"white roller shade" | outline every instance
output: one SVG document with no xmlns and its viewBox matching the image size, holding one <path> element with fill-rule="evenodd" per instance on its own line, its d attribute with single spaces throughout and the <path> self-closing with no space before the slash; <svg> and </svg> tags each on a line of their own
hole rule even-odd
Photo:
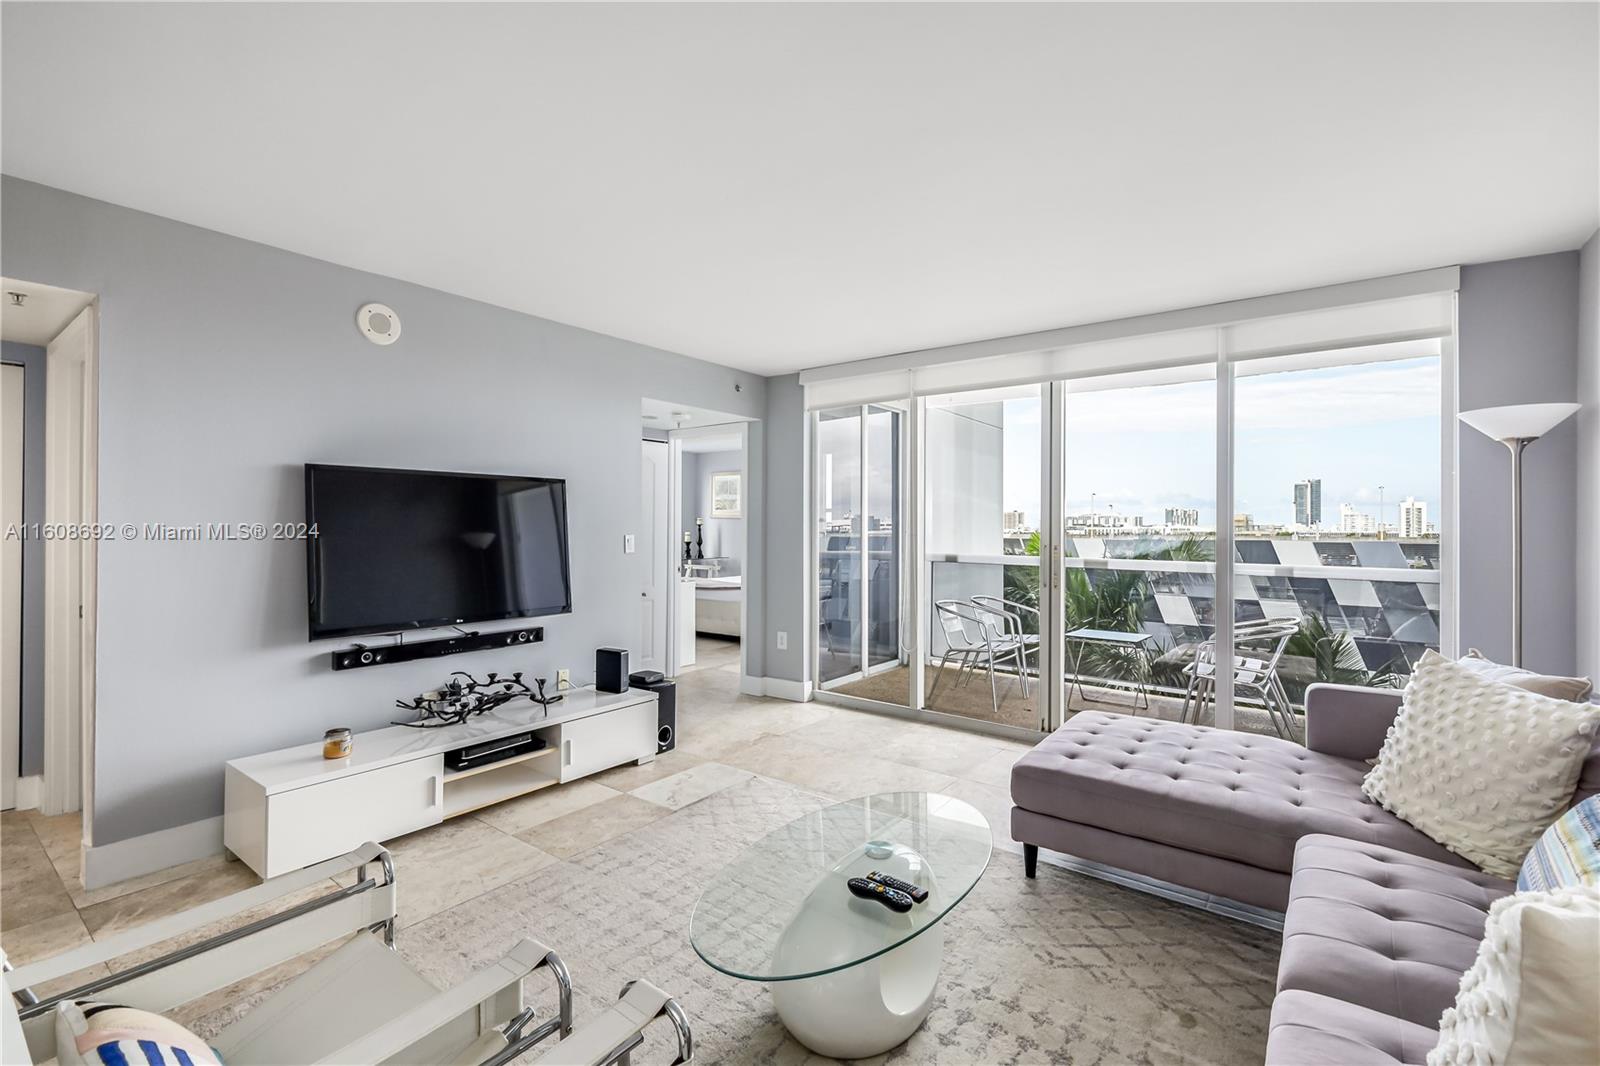
<svg viewBox="0 0 1600 1066">
<path fill-rule="evenodd" d="M 808 408 L 813 409 L 1122 372 L 1146 371 L 1216 362 L 1219 347 L 1236 362 L 1304 353 L 1315 363 L 1319 353 L 1339 352 L 1342 362 L 1405 358 L 1437 351 L 1437 340 L 1451 333 L 1459 269 L 1443 269 L 1164 313 L 846 363 L 801 372 Z"/>
</svg>

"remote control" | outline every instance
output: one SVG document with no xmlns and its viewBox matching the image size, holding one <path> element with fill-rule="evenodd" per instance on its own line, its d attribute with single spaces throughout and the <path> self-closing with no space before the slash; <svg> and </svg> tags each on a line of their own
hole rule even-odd
<svg viewBox="0 0 1600 1066">
<path fill-rule="evenodd" d="M 914 905 L 911 897 L 905 893 L 866 878 L 856 877 L 848 881 L 849 890 L 859 898 L 876 900 L 897 913 L 904 913 L 910 911 Z"/>
<path fill-rule="evenodd" d="M 890 889 L 898 891 L 908 895 L 916 903 L 922 903 L 927 899 L 929 894 L 926 889 L 876 871 L 872 871 L 866 876 L 871 880 L 879 883 Z"/>
</svg>

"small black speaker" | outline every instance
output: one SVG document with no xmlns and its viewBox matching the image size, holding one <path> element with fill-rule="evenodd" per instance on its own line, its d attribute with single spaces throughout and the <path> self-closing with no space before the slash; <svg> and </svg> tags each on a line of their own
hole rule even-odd
<svg viewBox="0 0 1600 1066">
<path fill-rule="evenodd" d="M 597 649 L 596 657 L 595 684 L 597 691 L 611 693 L 623 693 L 629 688 L 628 653 L 625 649 L 607 648 Z"/>
<path fill-rule="evenodd" d="M 658 698 L 658 753 L 671 751 L 675 748 L 676 713 L 676 691 L 675 682 L 665 678 L 657 671 L 641 671 L 630 675 L 631 687 L 655 692 Z"/>
</svg>

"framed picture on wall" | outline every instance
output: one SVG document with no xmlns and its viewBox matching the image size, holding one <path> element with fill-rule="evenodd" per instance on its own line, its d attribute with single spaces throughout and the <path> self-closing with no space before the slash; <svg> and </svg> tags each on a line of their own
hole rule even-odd
<svg viewBox="0 0 1600 1066">
<path fill-rule="evenodd" d="M 742 478 L 739 472 L 712 473 L 710 482 L 711 494 L 711 517 L 721 519 L 742 518 Z"/>
</svg>

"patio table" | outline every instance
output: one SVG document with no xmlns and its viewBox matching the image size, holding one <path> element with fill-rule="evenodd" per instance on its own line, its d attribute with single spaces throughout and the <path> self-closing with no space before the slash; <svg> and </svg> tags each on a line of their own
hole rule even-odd
<svg viewBox="0 0 1600 1066">
<path fill-rule="evenodd" d="M 1091 644 L 1113 647 L 1132 654 L 1147 653 L 1147 646 L 1153 639 L 1151 634 L 1104 630 L 1085 627 L 1070 631 L 1066 635 L 1070 654 L 1073 678 L 1068 687 L 1067 696 L 1069 705 L 1072 687 L 1077 686 L 1080 697 L 1087 700 L 1087 695 L 1083 687 L 1080 667 L 1084 649 Z M 1132 682 L 1134 690 L 1143 700 L 1143 708 L 1148 710 L 1150 706 L 1148 690 L 1142 678 L 1136 674 Z M 1096 680 L 1110 687 L 1125 683 L 1118 679 L 1097 678 Z"/>
</svg>

